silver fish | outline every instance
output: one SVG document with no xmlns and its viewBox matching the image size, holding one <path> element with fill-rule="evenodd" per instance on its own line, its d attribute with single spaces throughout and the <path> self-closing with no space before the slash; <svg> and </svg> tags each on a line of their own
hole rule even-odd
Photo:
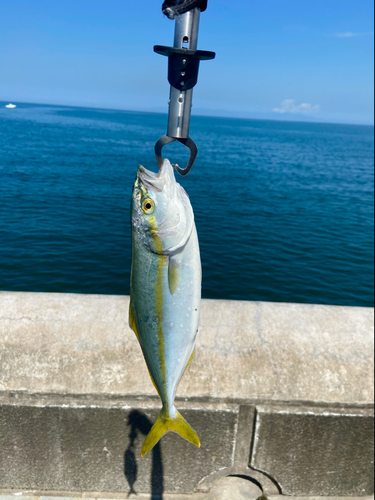
<svg viewBox="0 0 375 500">
<path fill-rule="evenodd" d="M 176 182 L 173 168 L 168 160 L 164 161 L 158 173 L 154 173 L 139 165 L 132 196 L 132 261 L 129 324 L 136 334 L 142 350 L 152 380 L 162 402 L 163 406 L 155 423 L 145 440 L 142 450 L 142 457 L 154 447 L 164 434 L 171 431 L 179 434 L 184 438 L 199 447 L 199 437 L 173 405 L 178 385 L 195 352 L 195 344 L 199 321 L 201 297 L 201 265 L 199 247 L 193 212 L 188 196 L 182 187 Z"/>
</svg>

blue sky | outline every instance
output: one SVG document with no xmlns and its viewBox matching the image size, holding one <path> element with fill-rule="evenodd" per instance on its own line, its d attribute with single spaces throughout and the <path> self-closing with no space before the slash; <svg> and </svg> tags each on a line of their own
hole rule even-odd
<svg viewBox="0 0 375 500">
<path fill-rule="evenodd" d="M 217 51 L 217 60 L 202 63 L 197 87 L 194 91 L 194 113 L 213 115 L 288 119 L 311 118 L 317 121 L 373 124 L 373 56 L 373 0 L 316 0 L 312 1 L 290 0 L 209 0 L 208 10 L 202 14 L 198 48 Z M 162 0 L 63 0 L 0 0 L 0 101 L 46 103 L 150 111 L 166 111 L 169 89 L 166 77 L 167 59 L 153 53 L 153 44 L 173 45 L 174 23 L 161 14 Z"/>
</svg>

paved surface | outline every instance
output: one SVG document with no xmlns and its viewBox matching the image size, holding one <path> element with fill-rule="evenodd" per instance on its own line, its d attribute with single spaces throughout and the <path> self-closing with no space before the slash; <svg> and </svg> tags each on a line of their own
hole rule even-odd
<svg viewBox="0 0 375 500">
<path fill-rule="evenodd" d="M 164 495 L 160 497 L 149 495 L 115 495 L 105 496 L 93 493 L 82 493 L 70 496 L 62 496 L 57 494 L 41 495 L 36 495 L 31 496 L 29 492 L 20 492 L 20 491 L 0 493 L 0 500 L 15 500 L 20 497 L 23 500 L 70 500 L 77 499 L 94 500 L 98 499 L 103 500 L 123 500 L 127 499 L 134 500 L 259 500 L 286 500 L 284 499 L 296 500 L 374 500 L 374 496 L 360 497 L 298 497 L 272 496 L 264 497 L 259 489 L 253 484 L 238 478 L 227 478 L 208 494 L 197 494 L 184 496 L 178 495 Z"/>
</svg>

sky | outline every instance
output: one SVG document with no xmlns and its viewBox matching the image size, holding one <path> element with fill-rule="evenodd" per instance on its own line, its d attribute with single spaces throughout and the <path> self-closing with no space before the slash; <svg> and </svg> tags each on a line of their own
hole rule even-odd
<svg viewBox="0 0 375 500">
<path fill-rule="evenodd" d="M 208 10 L 201 14 L 198 48 L 217 52 L 216 60 L 201 62 L 198 84 L 194 90 L 193 114 L 280 119 L 301 119 L 341 123 L 374 124 L 374 8 L 372 0 L 264 0 L 208 0 Z M 161 11 L 162 0 L 0 0 L 0 101 L 55 104 L 159 112 L 166 112 L 170 86 L 167 81 L 167 59 L 152 52 L 154 44 L 173 45 L 174 22 L 166 18 Z"/>
</svg>

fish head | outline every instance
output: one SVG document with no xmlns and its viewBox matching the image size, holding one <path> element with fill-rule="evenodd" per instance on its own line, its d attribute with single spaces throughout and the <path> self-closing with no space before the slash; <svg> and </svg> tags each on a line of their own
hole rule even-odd
<svg viewBox="0 0 375 500">
<path fill-rule="evenodd" d="M 132 227 L 137 236 L 151 252 L 165 255 L 177 251 L 185 245 L 189 238 L 194 225 L 194 217 L 189 198 L 184 189 L 176 181 L 173 168 L 169 160 L 165 159 L 158 173 L 152 172 L 139 165 L 132 196 Z"/>
</svg>

